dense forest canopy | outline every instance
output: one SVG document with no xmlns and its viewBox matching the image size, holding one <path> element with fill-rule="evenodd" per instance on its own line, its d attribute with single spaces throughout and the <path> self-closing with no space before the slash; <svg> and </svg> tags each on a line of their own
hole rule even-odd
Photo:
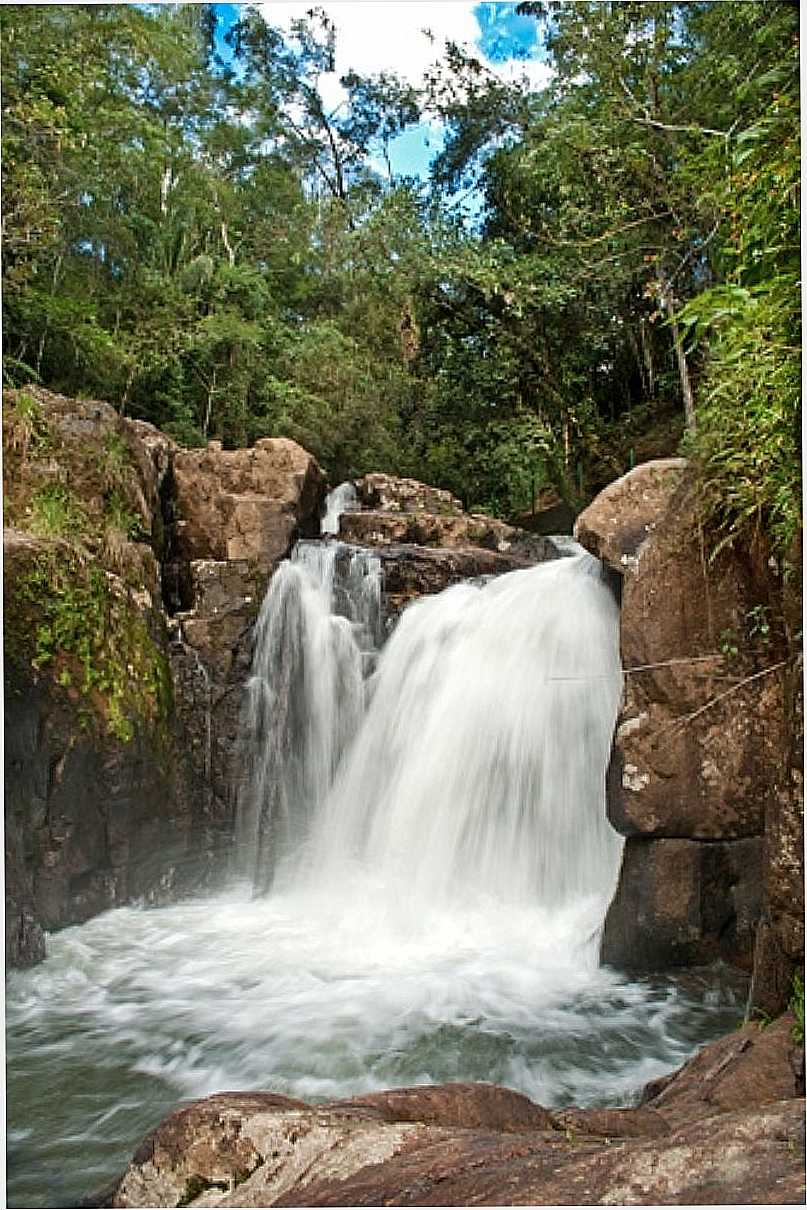
<svg viewBox="0 0 807 1210">
<path fill-rule="evenodd" d="M 302 7 L 290 33 L 270 27 L 257 8 L 241 7 L 223 58 L 218 10 L 208 5 L 3 6 L 2 27 L 4 379 L 11 385 L 39 382 L 65 393 L 104 398 L 193 446 L 214 438 L 236 447 L 266 435 L 291 435 L 318 456 L 333 482 L 376 468 L 450 487 L 470 506 L 516 516 L 548 487 L 576 505 L 645 450 L 684 448 L 701 467 L 705 506 L 719 538 L 761 529 L 779 553 L 789 550 L 800 528 L 799 96 L 798 5 L 784 2 L 576 2 L 519 4 L 519 13 L 537 23 L 552 76 L 541 92 L 505 82 L 465 48 L 435 46 L 436 65 L 419 88 L 386 74 L 345 76 L 346 102 L 329 110 L 318 84 L 333 63 L 335 29 L 324 11 Z M 393 172 L 389 143 L 425 118 L 442 123 L 446 136 L 427 183 Z M 475 221 L 463 220 L 454 200 L 471 187 L 481 199 Z"/>
</svg>

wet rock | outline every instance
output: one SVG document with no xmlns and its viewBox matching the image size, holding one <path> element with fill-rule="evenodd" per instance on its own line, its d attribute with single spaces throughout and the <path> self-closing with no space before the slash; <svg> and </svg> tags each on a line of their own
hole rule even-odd
<svg viewBox="0 0 807 1210">
<path fill-rule="evenodd" d="M 756 1107 L 791 1100 L 801 1095 L 791 1059 L 797 1047 L 793 1039 L 794 1017 L 789 1012 L 765 1027 L 755 1021 L 705 1047 L 676 1072 L 647 1086 L 642 1097 L 643 1107 L 654 1110 L 673 1126 L 717 1112 L 741 1111 L 752 1105 Z"/>
<path fill-rule="evenodd" d="M 700 965 L 719 959 L 750 971 L 755 931 L 762 904 L 762 837 L 705 844 L 685 839 L 633 837 L 626 842 L 618 887 L 606 918 L 601 948 L 601 961 L 631 971 L 665 970 L 678 966 Z"/>
<path fill-rule="evenodd" d="M 409 602 L 423 596 L 438 593 L 453 584 L 464 580 L 497 575 L 531 566 L 538 558 L 529 559 L 519 554 L 495 552 L 476 547 L 456 548 L 441 550 L 405 545 L 391 545 L 378 548 L 377 553 L 382 563 L 383 613 L 388 625 L 392 623 Z M 533 546 L 535 552 L 541 551 L 544 559 L 558 558 L 557 549 L 547 540 L 541 540 L 541 547 Z"/>
<path fill-rule="evenodd" d="M 777 982 L 780 990 L 766 1003 L 776 1012 L 786 1004 L 782 985 L 791 979 L 803 941 L 803 867 L 801 863 L 801 816 L 793 771 L 787 663 L 778 632 L 775 575 L 748 551 L 725 551 L 709 562 L 699 523 L 693 476 L 682 459 L 668 459 L 641 465 L 609 487 L 577 518 L 577 539 L 622 574 L 621 645 L 627 685 L 608 778 L 608 815 L 615 828 L 628 838 L 623 873 L 604 936 L 606 960 L 640 969 L 658 968 L 672 952 L 680 962 L 708 962 L 715 952 L 750 969 L 757 923 L 767 919 L 789 956 L 779 971 L 762 978 L 759 988 Z M 765 834 L 763 866 L 758 861 L 758 840 Z M 782 881 L 787 882 L 786 903 L 776 900 Z M 728 843 L 755 840 L 745 851 Z M 702 852 L 687 848 L 689 841 L 704 844 Z"/>
<path fill-rule="evenodd" d="M 211 443 L 206 450 L 185 450 L 175 453 L 173 464 L 176 517 L 175 554 L 179 560 L 245 560 L 268 573 L 277 561 L 285 556 L 297 532 L 317 533 L 319 511 L 324 492 L 324 477 L 314 458 L 293 441 L 282 438 L 264 438 L 249 449 L 223 451 L 217 443 Z"/>
</svg>

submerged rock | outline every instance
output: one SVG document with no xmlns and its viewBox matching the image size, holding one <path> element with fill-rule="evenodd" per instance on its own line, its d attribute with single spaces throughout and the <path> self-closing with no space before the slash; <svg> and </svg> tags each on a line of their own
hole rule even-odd
<svg viewBox="0 0 807 1210">
<path fill-rule="evenodd" d="M 752 1025 L 706 1048 L 674 1075 L 648 1088 L 645 1103 L 638 1108 L 547 1110 L 509 1089 L 481 1084 L 426 1086 L 376 1093 L 315 1107 L 271 1094 L 218 1094 L 173 1113 L 141 1145 L 128 1169 L 103 1204 L 118 1207 L 167 1206 L 555 1205 L 736 1204 L 803 1204 L 804 1194 L 804 1101 L 798 1098 L 790 1062 L 792 1018 L 784 1018 L 765 1031 Z"/>
</svg>

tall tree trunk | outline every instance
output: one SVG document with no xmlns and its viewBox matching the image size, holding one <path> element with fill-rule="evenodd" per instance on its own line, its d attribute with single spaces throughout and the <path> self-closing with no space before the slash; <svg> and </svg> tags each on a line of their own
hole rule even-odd
<svg viewBox="0 0 807 1210">
<path fill-rule="evenodd" d="M 678 368 L 684 406 L 685 424 L 688 433 L 693 434 L 696 430 L 696 421 L 693 390 L 687 362 L 680 331 L 675 315 L 675 311 L 671 295 L 668 291 L 664 290 L 661 295 L 661 303 L 669 321 Z"/>
</svg>

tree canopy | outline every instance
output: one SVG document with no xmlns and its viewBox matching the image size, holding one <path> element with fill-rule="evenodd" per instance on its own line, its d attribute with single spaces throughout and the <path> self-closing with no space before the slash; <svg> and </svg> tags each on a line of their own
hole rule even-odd
<svg viewBox="0 0 807 1210">
<path fill-rule="evenodd" d="M 219 57 L 215 7 L 192 5 L 6 6 L 2 8 L 4 378 L 15 385 L 34 380 L 66 393 L 98 396 L 194 445 L 215 437 L 234 447 L 267 435 L 290 435 L 316 453 L 334 482 L 373 469 L 409 474 L 453 489 L 470 505 L 513 516 L 527 511 L 545 488 L 576 506 L 644 453 L 684 446 L 701 467 L 706 512 L 727 541 L 755 526 L 781 551 L 791 548 L 800 527 L 798 9 L 792 2 L 574 2 L 519 4 L 539 25 L 552 78 L 542 91 L 503 82 L 478 56 L 450 44 L 419 90 L 387 74 L 343 77 L 344 103 L 329 110 L 319 84 L 333 65 L 335 30 L 324 12 L 312 8 L 284 34 L 246 6 L 228 36 L 230 56 Z M 428 117 L 447 132 L 428 183 L 396 176 L 389 148 L 395 136 Z M 470 188 L 479 197 L 476 220 L 463 219 L 455 201 Z"/>
</svg>

